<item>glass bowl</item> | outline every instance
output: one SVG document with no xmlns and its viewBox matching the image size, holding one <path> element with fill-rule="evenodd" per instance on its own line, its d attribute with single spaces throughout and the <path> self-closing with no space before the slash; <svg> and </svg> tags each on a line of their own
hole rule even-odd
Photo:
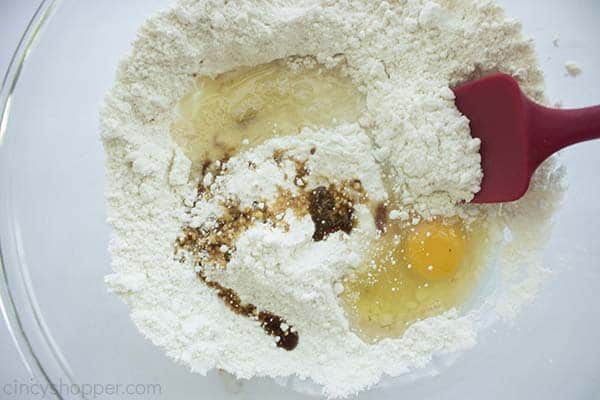
<svg viewBox="0 0 600 400">
<path fill-rule="evenodd" d="M 63 0 L 43 1 L 19 45 L 0 92 L 0 243 L 2 312 L 29 373 L 41 384 L 53 383 L 57 389 L 54 397 L 67 399 L 89 397 L 94 384 L 107 395 L 110 383 L 124 385 L 139 398 L 230 398 L 303 398 L 307 397 L 265 378 L 239 382 L 216 372 L 202 378 L 175 364 L 139 334 L 129 319 L 127 307 L 114 295 L 108 293 L 102 279 L 111 269 L 107 250 L 109 229 L 105 221 L 104 196 L 104 154 L 98 132 L 98 108 L 113 82 L 117 63 L 127 52 L 140 24 L 149 16 L 168 5 L 166 0 Z M 565 150 L 562 157 L 569 171 L 569 186 L 545 255 L 545 264 L 551 275 L 539 296 L 511 325 L 497 324 L 480 335 L 477 346 L 439 374 L 379 388 L 360 394 L 363 399 L 394 398 L 443 399 L 485 398 L 490 399 L 591 399 L 600 397 L 600 308 L 596 295 L 600 290 L 600 180 L 600 142 L 591 142 Z M 559 0 L 537 1 L 502 0 L 508 14 L 523 21 L 525 33 L 533 37 L 547 79 L 548 97 L 567 106 L 582 106 L 600 102 L 600 2 L 593 0 L 567 2 Z M 563 64 L 570 59 L 580 62 L 585 72 L 577 79 L 567 76 Z"/>
</svg>

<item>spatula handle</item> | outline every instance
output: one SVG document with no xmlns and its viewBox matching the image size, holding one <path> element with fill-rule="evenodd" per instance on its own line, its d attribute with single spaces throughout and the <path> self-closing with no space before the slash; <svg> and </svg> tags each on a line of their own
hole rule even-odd
<svg viewBox="0 0 600 400">
<path fill-rule="evenodd" d="M 568 146 L 581 142 L 600 138 L 600 106 L 578 109 L 564 110 L 547 108 L 535 103 L 530 102 L 528 106 L 528 119 L 531 141 L 532 139 L 531 148 L 533 153 L 531 160 L 537 166 L 552 154 Z"/>
</svg>

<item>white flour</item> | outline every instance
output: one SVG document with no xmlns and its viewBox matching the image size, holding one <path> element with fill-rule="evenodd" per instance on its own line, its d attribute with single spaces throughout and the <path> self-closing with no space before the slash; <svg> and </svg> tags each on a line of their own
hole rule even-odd
<svg viewBox="0 0 600 400">
<path fill-rule="evenodd" d="M 541 75 L 530 43 L 521 37 L 519 22 L 505 18 L 500 8 L 486 0 L 462 0 L 373 2 L 366 0 L 181 1 L 169 11 L 149 20 L 142 28 L 131 55 L 120 65 L 117 82 L 102 112 L 102 135 L 107 153 L 107 198 L 113 233 L 111 244 L 114 271 L 105 281 L 130 305 L 133 319 L 141 332 L 176 360 L 203 374 L 217 367 L 244 379 L 259 375 L 281 377 L 295 375 L 315 381 L 329 397 L 346 396 L 376 384 L 384 374 L 396 376 L 427 365 L 434 355 L 460 351 L 474 346 L 484 308 L 486 321 L 511 316 L 533 295 L 542 275 L 538 252 L 561 194 L 561 172 L 548 161 L 538 172 L 527 197 L 507 206 L 460 206 L 478 191 L 481 177 L 479 143 L 469 136 L 468 121 L 454 108 L 451 86 L 493 70 L 514 74 L 530 97 L 543 101 Z M 274 198 L 277 185 L 298 190 L 283 172 L 293 173 L 293 164 L 277 165 L 272 158 L 273 150 L 285 148 L 289 157 L 306 160 L 311 171 L 306 187 L 358 178 L 371 199 L 386 199 L 381 171 L 392 171 L 393 197 L 407 208 L 393 211 L 392 218 L 404 219 L 409 208 L 428 216 L 483 214 L 500 230 L 507 226 L 515 239 L 502 249 L 498 289 L 484 306 L 462 315 L 454 311 L 413 324 L 401 338 L 367 345 L 352 333 L 337 301 L 338 279 L 359 263 L 364 245 L 376 233 L 365 221 L 373 219 L 367 206 L 357 205 L 358 227 L 349 235 L 338 233 L 319 243 L 310 240 L 314 228 L 309 217 L 297 218 L 290 212 L 283 217 L 290 231 L 257 224 L 239 236 L 226 273 L 215 274 L 223 285 L 234 288 L 244 300 L 284 316 L 301 333 L 298 348 L 286 353 L 253 321 L 230 312 L 212 290 L 199 282 L 193 267 L 174 259 L 174 244 L 184 225 L 200 226 L 220 216 L 219 196 L 235 196 L 245 205 Z M 195 203 L 197 182 L 190 177 L 190 162 L 172 140 L 168 128 L 177 115 L 177 102 L 192 88 L 192 74 L 213 75 L 243 66 L 251 66 L 294 55 L 311 55 L 324 65 L 336 65 L 342 56 L 356 85 L 366 94 L 367 108 L 358 123 L 323 132 L 304 131 L 301 135 L 274 139 L 232 158 L 224 175 L 206 178 L 216 199 Z M 257 165 L 254 171 L 247 170 L 248 160 Z"/>
<path fill-rule="evenodd" d="M 565 69 L 568 75 L 572 77 L 576 77 L 582 74 L 583 70 L 581 66 L 577 62 L 573 61 L 567 61 L 565 64 Z"/>
</svg>

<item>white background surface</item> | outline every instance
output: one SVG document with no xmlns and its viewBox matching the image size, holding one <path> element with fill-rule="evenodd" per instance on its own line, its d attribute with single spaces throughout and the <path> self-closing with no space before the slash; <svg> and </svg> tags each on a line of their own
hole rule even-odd
<svg viewBox="0 0 600 400">
<path fill-rule="evenodd" d="M 586 265 L 586 272 L 580 272 L 576 265 L 554 277 L 539 299 L 518 322 L 518 330 L 511 332 L 492 332 L 486 340 L 494 346 L 494 351 L 485 350 L 486 358 L 466 357 L 463 370 L 456 369 L 442 379 L 451 380 L 451 384 L 428 387 L 416 387 L 405 391 L 402 399 L 526 399 L 543 399 L 596 400 L 600 397 L 600 347 L 597 334 L 599 325 L 596 285 L 585 285 L 590 281 L 600 279 L 598 265 L 598 249 L 589 249 L 593 252 L 587 261 L 597 265 Z M 581 106 L 592 101 L 600 102 L 600 63 L 598 39 L 600 35 L 600 0 L 532 0 L 508 1 L 508 15 L 529 17 L 525 22 L 524 31 L 535 38 L 540 60 L 548 79 L 548 96 L 555 101 L 563 99 L 565 106 Z M 573 194 L 581 192 L 582 182 L 597 182 L 599 170 L 579 161 L 599 159 L 600 143 L 594 143 L 566 151 L 565 158 L 571 176 L 577 178 L 567 199 L 571 209 L 562 218 L 562 230 L 586 242 L 586 231 L 598 235 L 600 202 L 590 202 Z M 0 0 L 0 70 L 4 70 L 21 33 L 37 5 L 37 0 Z M 17 380 L 27 382 L 28 378 L 15 350 L 5 327 L 0 322 L 0 384 Z M 571 59 L 583 62 L 584 75 L 576 79 L 567 77 L 564 72 L 564 62 Z M 153 354 L 152 362 L 160 363 L 164 361 L 160 350 L 144 342 L 138 351 Z M 568 247 L 571 241 L 556 238 L 552 243 L 568 257 L 573 250 Z M 173 368 L 173 373 L 193 381 L 200 379 Z M 470 383 L 473 389 L 473 397 L 466 396 L 464 387 Z M 521 360 L 509 368 L 500 368 L 508 360 Z M 555 48 L 552 44 L 553 36 L 560 37 L 560 48 Z M 480 371 L 481 376 L 476 378 L 463 371 Z M 589 41 L 596 44 L 594 54 L 590 54 Z M 162 398 L 179 399 L 174 394 Z M 84 366 L 87 360 L 74 360 Z M 588 213 L 583 214 L 572 211 L 578 209 Z M 167 394 L 178 393 L 170 388 Z"/>
<path fill-rule="evenodd" d="M 7 68 L 11 57 L 21 35 L 34 12 L 37 7 L 38 0 L 0 0 L 0 79 L 2 79 Z M 6 326 L 3 320 L 0 324 L 0 399 L 4 398 L 1 389 L 1 385 L 17 380 L 23 382 L 27 382 L 29 377 L 25 369 L 22 364 Z"/>
</svg>

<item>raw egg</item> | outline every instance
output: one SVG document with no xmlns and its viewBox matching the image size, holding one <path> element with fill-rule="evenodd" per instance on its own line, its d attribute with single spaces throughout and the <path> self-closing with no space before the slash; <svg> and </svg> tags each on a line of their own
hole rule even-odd
<svg viewBox="0 0 600 400">
<path fill-rule="evenodd" d="M 388 222 L 382 235 L 374 240 L 360 267 L 342 281 L 344 289 L 340 298 L 353 330 L 365 341 L 370 342 L 401 336 L 408 327 L 415 322 L 462 306 L 476 286 L 485 263 L 483 257 L 487 234 L 484 224 L 476 221 L 468 224 L 457 218 L 449 219 L 436 218 L 415 223 L 394 221 Z"/>
</svg>

